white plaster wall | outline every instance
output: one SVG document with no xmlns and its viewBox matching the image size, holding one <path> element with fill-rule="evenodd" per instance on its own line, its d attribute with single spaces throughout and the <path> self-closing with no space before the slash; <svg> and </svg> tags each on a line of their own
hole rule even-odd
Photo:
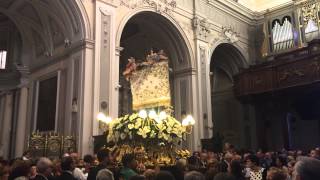
<svg viewBox="0 0 320 180">
<path fill-rule="evenodd" d="M 238 2 L 243 5 L 254 11 L 262 11 L 267 9 L 276 7 L 287 3 L 292 2 L 292 0 L 239 0 Z"/>
</svg>

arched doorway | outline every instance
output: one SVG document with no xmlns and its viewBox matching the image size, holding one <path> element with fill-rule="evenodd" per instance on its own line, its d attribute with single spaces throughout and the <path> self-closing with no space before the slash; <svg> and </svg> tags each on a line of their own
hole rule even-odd
<svg viewBox="0 0 320 180">
<path fill-rule="evenodd" d="M 131 57 L 140 60 L 144 60 L 151 50 L 155 51 L 162 50 L 166 53 L 169 58 L 169 65 L 172 70 L 170 72 L 170 80 L 172 99 L 172 105 L 174 108 L 175 114 L 178 119 L 181 115 L 191 111 L 188 108 L 188 100 L 181 98 L 181 91 L 183 91 L 184 98 L 189 93 L 187 91 L 188 81 L 182 85 L 186 87 L 181 87 L 181 79 L 187 77 L 191 66 L 191 59 L 190 52 L 185 40 L 177 27 L 164 16 L 154 12 L 148 11 L 144 11 L 136 14 L 127 21 L 121 35 L 120 46 L 124 48 L 122 52 L 121 51 L 119 70 L 119 83 L 121 87 L 119 90 L 119 116 L 132 112 L 131 105 L 131 95 L 129 83 L 127 82 L 122 74 L 128 61 L 127 60 Z"/>
<path fill-rule="evenodd" d="M 31 68 L 45 65 L 49 60 L 54 58 L 58 51 L 62 51 L 61 47 L 71 47 L 80 40 L 87 38 L 88 29 L 85 20 L 85 14 L 81 9 L 83 4 L 76 0 L 59 2 L 61 1 L 51 1 L 45 0 L 36 2 L 25 0 L 8 0 L 4 3 L 0 3 L 0 14 L 8 18 L 15 26 L 21 36 L 22 50 L 21 55 L 22 53 L 23 58 L 16 58 L 19 60 L 24 61 L 18 63 Z"/>
<path fill-rule="evenodd" d="M 226 43 L 222 43 L 217 46 L 214 51 L 211 58 L 210 69 L 211 98 L 212 108 L 213 130 L 214 136 L 218 134 L 223 135 L 225 142 L 229 142 L 233 144 L 241 147 L 246 146 L 250 147 L 252 145 L 249 139 L 247 143 L 243 140 L 250 136 L 250 134 L 246 135 L 244 129 L 245 127 L 244 122 L 248 119 L 245 111 L 246 107 L 237 100 L 234 93 L 234 81 L 233 76 L 239 73 L 240 69 L 245 67 L 246 63 L 244 58 L 240 51 L 234 46 L 230 44 Z"/>
<path fill-rule="evenodd" d="M 1 116 L 0 121 L 5 126 L 0 126 L 0 141 L 4 142 L 2 139 L 10 137 L 11 140 L 5 139 L 6 142 L 0 145 L 0 151 L 2 150 L 4 157 L 20 157 L 23 151 L 26 147 L 27 138 L 33 131 L 56 132 L 62 134 L 76 135 L 79 137 L 81 123 L 78 122 L 81 112 L 73 113 L 71 108 L 74 101 L 81 102 L 81 94 L 80 87 L 82 79 L 78 77 L 83 75 L 81 69 L 84 53 L 84 39 L 89 38 L 88 26 L 82 2 L 78 0 L 62 1 L 56 1 L 44 0 L 40 1 L 18 0 L 7 0 L 0 3 L 0 51 L 7 50 L 6 62 L 4 68 L 0 70 L 0 75 L 2 78 L 0 84 L 1 103 L 6 103 L 0 109 L 1 112 L 5 112 L 7 116 Z"/>
</svg>

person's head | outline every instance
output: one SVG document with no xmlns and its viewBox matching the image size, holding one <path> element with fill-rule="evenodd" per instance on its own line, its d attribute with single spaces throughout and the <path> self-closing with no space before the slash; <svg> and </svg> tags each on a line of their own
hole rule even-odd
<svg viewBox="0 0 320 180">
<path fill-rule="evenodd" d="M 196 170 L 199 168 L 200 163 L 199 159 L 195 156 L 192 156 L 188 158 L 187 161 L 187 168 L 189 171 Z"/>
<path fill-rule="evenodd" d="M 296 161 L 295 160 L 290 160 L 292 161 L 288 162 L 287 166 L 288 168 L 288 173 L 291 177 L 294 170 L 294 168 Z"/>
<path fill-rule="evenodd" d="M 9 162 L 5 160 L 1 160 L 0 163 L 0 179 L 3 178 L 7 178 L 9 176 L 10 168 Z"/>
<path fill-rule="evenodd" d="M 83 157 L 84 162 L 90 164 L 94 163 L 94 158 L 95 160 L 94 156 L 91 155 L 91 154 L 88 154 L 84 155 L 84 159 Z"/>
<path fill-rule="evenodd" d="M 187 166 L 187 160 L 185 159 L 180 159 L 176 161 L 176 167 L 181 170 L 185 170 Z"/>
<path fill-rule="evenodd" d="M 14 178 L 23 176 L 24 177 L 28 177 L 30 174 L 30 169 L 31 167 L 29 162 L 21 160 L 17 160 L 13 163 L 12 167 L 11 176 Z"/>
<path fill-rule="evenodd" d="M 148 169 L 142 174 L 145 176 L 146 180 L 154 180 L 156 176 L 156 171 L 152 169 Z"/>
<path fill-rule="evenodd" d="M 319 160 L 312 158 L 304 157 L 300 157 L 302 158 L 299 158 L 297 163 L 295 164 L 294 169 L 293 176 L 293 180 L 316 180 L 320 179 L 320 170 L 319 172 L 320 166 L 320 160 Z"/>
<path fill-rule="evenodd" d="M 219 162 L 217 159 L 209 159 L 207 162 L 207 167 L 208 169 L 213 168 L 217 169 L 216 168 L 216 167 Z"/>
<path fill-rule="evenodd" d="M 70 153 L 70 158 L 71 156 L 74 160 L 76 164 L 79 160 L 79 156 L 78 153 L 74 152 L 72 153 Z"/>
<path fill-rule="evenodd" d="M 27 150 L 23 152 L 23 156 L 27 158 L 30 158 L 31 156 L 30 152 L 31 151 Z"/>
<path fill-rule="evenodd" d="M 33 164 L 32 166 L 31 164 L 30 175 L 32 177 L 36 176 L 37 172 L 37 168 L 35 164 Z"/>
<path fill-rule="evenodd" d="M 311 150 L 310 153 L 310 157 L 318 159 L 320 158 L 320 151 L 315 149 L 313 150 Z"/>
<path fill-rule="evenodd" d="M 256 154 L 257 157 L 261 159 L 263 159 L 265 155 L 260 149 Z"/>
<path fill-rule="evenodd" d="M 228 164 L 222 161 L 223 162 L 219 162 L 216 167 L 217 172 L 219 173 L 223 172 L 223 173 L 228 171 Z"/>
<path fill-rule="evenodd" d="M 266 152 L 264 158 L 267 159 L 272 159 L 272 153 L 270 152 Z"/>
<path fill-rule="evenodd" d="M 69 156 L 70 157 L 66 157 L 62 158 L 61 165 L 61 170 L 64 171 L 73 171 L 75 168 L 75 163 L 73 158 Z"/>
<path fill-rule="evenodd" d="M 205 174 L 205 179 L 208 180 L 213 180 L 217 173 L 218 173 L 216 168 L 208 168 L 208 169 Z"/>
<path fill-rule="evenodd" d="M 216 159 L 216 154 L 214 152 L 210 151 L 206 154 L 208 155 L 208 159 Z"/>
<path fill-rule="evenodd" d="M 89 165 L 89 166 L 94 164 L 94 160 L 95 160 L 93 156 L 89 154 L 86 154 L 83 159 L 83 160 L 85 164 L 85 165 Z"/>
<path fill-rule="evenodd" d="M 193 153 L 193 157 L 194 156 L 198 158 L 200 158 L 200 152 L 196 151 Z"/>
<path fill-rule="evenodd" d="M 132 154 L 125 154 L 122 158 L 122 163 L 124 167 L 127 167 L 132 169 L 136 169 L 137 165 L 137 162 L 134 155 Z"/>
<path fill-rule="evenodd" d="M 257 158 L 258 157 L 252 154 L 251 154 L 247 156 L 246 159 L 246 166 L 249 168 L 253 168 L 259 165 L 259 159 Z"/>
<path fill-rule="evenodd" d="M 113 173 L 109 170 L 105 168 L 106 169 L 101 169 L 103 170 L 98 171 L 96 178 L 96 180 L 114 180 L 114 178 Z"/>
<path fill-rule="evenodd" d="M 267 175 L 267 180 L 287 180 L 287 175 L 285 171 L 279 168 L 272 167 L 268 170 Z"/>
<path fill-rule="evenodd" d="M 231 147 L 231 143 L 228 142 L 227 141 L 224 145 L 225 150 L 229 150 Z"/>
<path fill-rule="evenodd" d="M 174 176 L 169 172 L 167 171 L 161 171 L 156 175 L 155 180 L 175 180 Z"/>
<path fill-rule="evenodd" d="M 206 152 L 202 152 L 200 155 L 200 159 L 203 161 L 206 161 L 208 158 L 208 154 Z"/>
<path fill-rule="evenodd" d="M 227 152 L 224 157 L 225 161 L 226 160 L 229 164 L 233 158 L 233 154 L 232 154 L 229 152 Z"/>
<path fill-rule="evenodd" d="M 232 160 L 241 161 L 242 159 L 241 155 L 233 155 L 233 156 Z"/>
<path fill-rule="evenodd" d="M 51 175 L 52 171 L 52 161 L 49 159 L 45 157 L 43 157 L 39 159 L 37 163 L 37 172 L 42 174 L 47 177 Z"/>
<path fill-rule="evenodd" d="M 214 178 L 214 180 L 236 180 L 236 179 L 233 175 L 226 173 L 218 173 Z"/>
<path fill-rule="evenodd" d="M 243 173 L 242 175 L 243 169 L 240 162 L 241 161 L 233 160 L 230 165 L 230 170 L 231 174 L 238 178 L 243 177 Z"/>
<path fill-rule="evenodd" d="M 279 168 L 287 164 L 287 162 L 285 161 L 287 161 L 285 157 L 281 156 L 279 156 L 276 158 L 276 162 L 275 162 L 277 167 L 279 167 Z"/>
<path fill-rule="evenodd" d="M 301 150 L 298 150 L 297 153 L 298 158 L 299 156 L 303 156 L 304 154 L 305 153 Z"/>
<path fill-rule="evenodd" d="M 105 149 L 102 149 L 98 151 L 97 154 L 97 158 L 100 163 L 108 163 L 110 159 L 110 157 L 109 150 Z"/>
<path fill-rule="evenodd" d="M 190 171 L 192 172 L 188 172 L 186 175 L 185 173 L 184 180 L 205 180 L 205 176 L 201 173 L 196 171 Z"/>
</svg>

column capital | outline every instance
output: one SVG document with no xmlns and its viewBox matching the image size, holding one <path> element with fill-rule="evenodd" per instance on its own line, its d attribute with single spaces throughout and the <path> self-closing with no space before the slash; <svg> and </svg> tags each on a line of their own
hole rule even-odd
<svg viewBox="0 0 320 180">
<path fill-rule="evenodd" d="M 29 85 L 29 77 L 30 71 L 28 66 L 18 65 L 16 65 L 16 68 L 19 72 L 21 74 L 20 83 L 18 86 L 20 88 L 25 87 Z"/>
<path fill-rule="evenodd" d="M 28 76 L 30 73 L 29 67 L 27 66 L 20 65 L 16 65 L 17 72 L 18 70 L 22 76 Z"/>
</svg>

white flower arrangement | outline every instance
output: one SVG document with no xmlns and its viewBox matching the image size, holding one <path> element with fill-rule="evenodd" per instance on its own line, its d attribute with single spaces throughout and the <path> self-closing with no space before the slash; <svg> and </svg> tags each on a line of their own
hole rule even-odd
<svg viewBox="0 0 320 180">
<path fill-rule="evenodd" d="M 109 130 L 107 138 L 107 142 L 113 142 L 117 144 L 122 144 L 139 143 L 143 144 L 147 143 L 152 144 L 177 145 L 183 140 L 186 135 L 186 127 L 173 117 L 162 112 L 158 115 L 151 111 L 148 116 L 144 110 L 140 112 L 129 115 L 115 119 L 109 125 Z"/>
</svg>

